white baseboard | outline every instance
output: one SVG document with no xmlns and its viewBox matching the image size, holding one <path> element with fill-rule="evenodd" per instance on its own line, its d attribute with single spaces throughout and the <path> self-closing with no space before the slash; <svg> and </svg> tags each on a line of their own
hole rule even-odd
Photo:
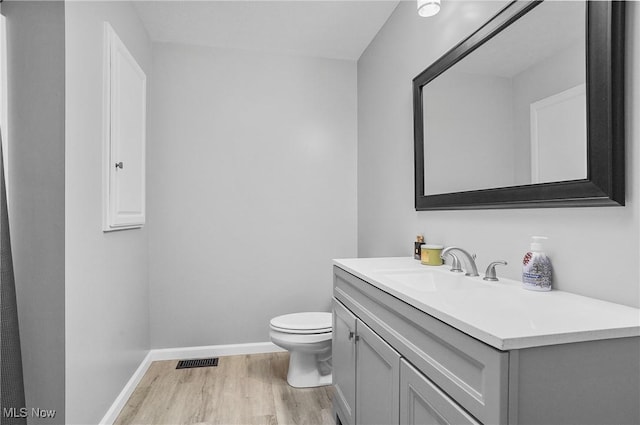
<svg viewBox="0 0 640 425">
<path fill-rule="evenodd" d="M 205 346 L 158 349 L 154 349 L 150 350 L 100 422 L 100 425 L 112 425 L 115 421 L 128 400 L 153 361 L 170 360 L 189 359 L 235 355 L 255 354 L 287 351 L 270 342 L 255 343 Z"/>
<path fill-rule="evenodd" d="M 151 353 L 149 351 L 139 366 L 120 393 L 105 415 L 99 423 L 101 425 L 112 425 L 115 421 L 131 395 L 153 361 L 151 358 Z"/>
<path fill-rule="evenodd" d="M 152 357 L 152 361 L 167 360 L 190 359 L 221 356 L 253 354 L 277 352 L 286 351 L 270 342 L 263 342 L 261 343 L 235 344 L 225 345 L 187 347 L 161 349 L 156 349 L 149 351 Z"/>
</svg>

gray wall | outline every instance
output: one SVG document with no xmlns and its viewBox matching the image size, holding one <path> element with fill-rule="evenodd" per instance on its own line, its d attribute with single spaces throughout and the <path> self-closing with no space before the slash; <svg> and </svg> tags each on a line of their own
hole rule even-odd
<svg viewBox="0 0 640 425">
<path fill-rule="evenodd" d="M 66 341 L 67 423 L 98 423 L 148 352 L 149 346 L 148 233 L 147 228 L 106 233 L 102 232 L 102 203 L 103 21 L 109 22 L 150 78 L 152 59 L 151 43 L 131 3 L 127 2 L 68 2 L 66 6 L 66 119 L 67 125 L 66 158 Z"/>
<path fill-rule="evenodd" d="M 484 268 L 491 261 L 504 258 L 510 266 L 500 269 L 500 275 L 520 280 L 521 258 L 528 248 L 530 235 L 544 235 L 551 237 L 546 246 L 555 266 L 555 286 L 560 289 L 636 307 L 640 306 L 639 234 L 640 212 L 637 195 L 640 185 L 638 172 L 640 159 L 636 142 L 640 136 L 640 122 L 636 119 L 640 112 L 640 36 L 639 32 L 640 10 L 636 2 L 627 2 L 628 25 L 626 109 L 627 135 L 627 206 L 615 208 L 583 208 L 418 212 L 414 208 L 412 104 L 411 81 L 415 76 L 499 10 L 505 2 L 447 2 L 437 17 L 426 19 L 418 17 L 413 2 L 402 2 L 358 61 L 358 238 L 359 256 L 409 256 L 417 233 L 424 233 L 427 241 L 461 246 L 477 253 L 479 268 Z"/>
<path fill-rule="evenodd" d="M 54 419 L 29 418 L 29 423 L 65 423 L 65 258 L 65 120 L 64 3 L 56 1 L 36 2 L 17 2 L 9 1 L 2 4 L 2 13 L 7 17 L 8 76 L 8 117 L 11 134 L 9 142 L 10 225 L 15 273 L 27 407 L 58 411 Z"/>
<path fill-rule="evenodd" d="M 331 258 L 356 256 L 356 62 L 263 54 L 236 50 L 154 44 L 154 79 L 151 89 L 151 131 L 148 149 L 148 217 L 151 300 L 151 340 L 152 348 L 225 344 L 268 341 L 269 319 L 277 315 L 299 311 L 329 311 L 332 285 Z"/>
<path fill-rule="evenodd" d="M 425 194 L 429 195 L 434 194 L 513 185 L 514 129 L 513 94 L 511 78 L 463 72 L 450 72 L 439 76 L 423 90 L 424 137 L 426 152 L 424 168 L 425 178 Z M 455 178 L 441 178 L 448 173 Z M 451 161 L 442 161 L 447 157 Z"/>
</svg>

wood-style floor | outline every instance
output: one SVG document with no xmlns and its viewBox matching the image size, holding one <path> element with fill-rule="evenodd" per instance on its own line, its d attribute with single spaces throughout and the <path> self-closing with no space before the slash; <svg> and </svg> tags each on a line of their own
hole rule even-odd
<svg viewBox="0 0 640 425">
<path fill-rule="evenodd" d="M 289 353 L 274 353 L 220 357 L 218 366 L 176 370 L 177 361 L 163 361 L 153 362 L 113 425 L 138 424 L 164 424 L 277 425 L 294 424 L 317 425 L 335 425 L 332 413 L 331 400 L 334 389 L 330 386 L 297 390 L 287 385 L 286 378 Z"/>
</svg>

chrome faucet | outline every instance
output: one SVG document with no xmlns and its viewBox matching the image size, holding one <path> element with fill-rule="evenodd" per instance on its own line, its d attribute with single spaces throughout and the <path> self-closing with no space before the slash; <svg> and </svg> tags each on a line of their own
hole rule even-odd
<svg viewBox="0 0 640 425">
<path fill-rule="evenodd" d="M 447 255 L 454 255 L 449 252 L 454 250 L 459 252 L 463 255 L 465 263 L 467 266 L 467 271 L 464 276 L 476 277 L 474 276 L 479 276 L 474 258 L 476 256 L 473 256 L 463 249 L 458 247 L 452 246 L 453 247 L 448 247 L 443 250 L 440 257 L 444 260 Z"/>
</svg>

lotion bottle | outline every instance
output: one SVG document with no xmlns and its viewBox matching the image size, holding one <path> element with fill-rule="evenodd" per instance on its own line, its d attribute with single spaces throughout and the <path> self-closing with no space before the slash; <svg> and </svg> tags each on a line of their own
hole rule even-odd
<svg viewBox="0 0 640 425">
<path fill-rule="evenodd" d="M 542 242 L 548 238 L 541 236 L 533 236 L 530 251 L 525 254 L 523 261 L 523 265 L 522 282 L 525 289 L 536 291 L 550 291 L 552 288 L 552 268 L 551 261 L 544 252 Z"/>
</svg>

